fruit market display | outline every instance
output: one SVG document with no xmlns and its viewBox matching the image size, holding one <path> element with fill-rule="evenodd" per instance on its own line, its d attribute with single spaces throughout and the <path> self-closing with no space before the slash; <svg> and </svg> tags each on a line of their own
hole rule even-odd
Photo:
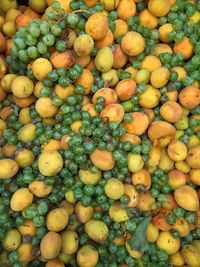
<svg viewBox="0 0 200 267">
<path fill-rule="evenodd" d="M 0 0 L 0 267 L 65 267 L 168 267 L 179 266 L 200 267 L 200 1 L 188 0 L 57 0 L 29 0 L 27 6 L 18 4 L 16 0 Z"/>
</svg>

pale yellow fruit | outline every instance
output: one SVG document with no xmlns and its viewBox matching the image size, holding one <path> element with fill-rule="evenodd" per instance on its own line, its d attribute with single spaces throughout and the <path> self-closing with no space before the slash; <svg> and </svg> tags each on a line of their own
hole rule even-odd
<svg viewBox="0 0 200 267">
<path fill-rule="evenodd" d="M 47 76 L 52 70 L 52 66 L 49 60 L 48 60 L 44 58 L 39 58 L 35 60 L 32 65 L 32 70 L 34 75 L 36 79 L 40 81 L 41 80 L 42 80 L 47 77 Z"/>
<path fill-rule="evenodd" d="M 18 230 L 16 229 L 12 229 L 7 232 L 5 237 L 2 243 L 5 250 L 11 252 L 9 251 L 14 251 L 20 246 L 21 242 L 21 236 Z"/>
<path fill-rule="evenodd" d="M 59 173 L 63 166 L 63 160 L 59 152 L 55 151 L 48 151 L 50 152 L 45 152 L 40 155 L 38 160 L 38 164 L 39 170 L 43 175 L 48 176 L 53 176 Z"/>
<path fill-rule="evenodd" d="M 85 225 L 85 231 L 91 239 L 95 241 L 95 242 L 99 242 L 99 243 L 107 239 L 109 232 L 107 225 L 102 221 L 98 220 L 89 220 Z"/>
<path fill-rule="evenodd" d="M 163 250 L 169 255 L 176 253 L 179 250 L 180 246 L 180 239 L 176 238 L 173 237 L 170 232 L 160 232 L 160 233 L 157 240 L 156 239 L 156 243 L 158 247 L 158 248 Z"/>
<path fill-rule="evenodd" d="M 107 72 L 112 68 L 113 64 L 113 54 L 111 48 L 107 47 L 100 48 L 95 58 L 95 60 L 94 62 L 97 69 L 98 70 L 102 72 Z"/>
<path fill-rule="evenodd" d="M 104 188 L 105 192 L 106 195 L 110 198 L 116 200 L 121 198 L 124 193 L 124 187 L 123 183 L 119 180 L 115 178 L 109 178 Z"/>
<path fill-rule="evenodd" d="M 17 76 L 13 81 L 11 85 L 11 89 L 14 95 L 19 98 L 23 98 L 27 97 L 31 95 L 34 89 L 34 84 L 32 80 L 25 76 Z"/>
</svg>

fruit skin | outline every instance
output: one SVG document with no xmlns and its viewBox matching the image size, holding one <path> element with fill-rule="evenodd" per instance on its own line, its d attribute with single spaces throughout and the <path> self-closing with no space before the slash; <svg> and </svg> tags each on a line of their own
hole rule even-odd
<svg viewBox="0 0 200 267">
<path fill-rule="evenodd" d="M 95 58 L 95 60 L 94 62 L 97 69 L 102 72 L 106 72 L 110 70 L 112 68 L 113 64 L 113 54 L 111 48 L 107 47 L 103 47 L 105 48 L 101 48 L 98 52 Z M 106 61 L 105 59 L 106 57 Z"/>
<path fill-rule="evenodd" d="M 185 245 L 181 251 L 181 255 L 182 255 L 186 263 L 190 266 L 199 267 L 200 265 L 200 250 L 191 243 L 192 244 Z"/>
<path fill-rule="evenodd" d="M 116 204 L 112 205 L 109 209 L 109 215 L 114 222 L 123 222 L 128 220 L 129 219 L 128 215 L 127 210 L 120 207 L 119 204 Z"/>
<path fill-rule="evenodd" d="M 141 34 L 138 33 L 133 31 L 129 31 L 123 36 L 121 44 L 121 47 L 125 54 L 127 54 L 129 56 L 136 56 L 143 52 L 145 48 L 145 43 L 144 39 Z"/>
<path fill-rule="evenodd" d="M 110 198 L 116 200 L 121 198 L 121 197 L 124 193 L 124 186 L 122 182 L 115 178 L 109 178 L 104 188 L 106 195 Z"/>
<path fill-rule="evenodd" d="M 32 69 L 33 73 L 37 80 L 40 80 L 38 81 L 45 79 L 49 72 L 50 73 L 52 70 L 52 66 L 49 60 L 48 60 L 44 58 L 39 58 L 35 60 L 32 65 Z"/>
<path fill-rule="evenodd" d="M 148 8 L 151 13 L 155 16 L 160 17 L 164 16 L 169 12 L 170 8 L 170 1 L 168 0 L 150 0 L 148 3 Z"/>
<path fill-rule="evenodd" d="M 77 38 L 75 41 L 74 46 L 74 50 L 77 56 L 82 57 L 86 56 L 90 54 L 94 46 L 94 42 L 91 36 L 87 34 L 83 34 L 78 37 Z"/>
<path fill-rule="evenodd" d="M 61 236 L 62 240 L 62 252 L 66 254 L 71 254 L 75 253 L 78 248 L 78 242 L 79 244 L 78 235 L 75 231 L 69 230 L 66 231 L 64 231 Z"/>
<path fill-rule="evenodd" d="M 55 151 L 51 151 L 49 152 L 45 152 L 40 155 L 38 160 L 38 164 L 39 170 L 43 175 L 48 176 L 53 176 L 59 173 L 63 166 L 63 160 L 59 152 Z"/>
<path fill-rule="evenodd" d="M 46 259 L 44 260 L 49 260 L 53 259 L 57 257 L 61 249 L 62 243 L 61 237 L 59 234 L 52 231 L 49 231 L 42 239 L 40 245 L 40 249 L 42 258 Z"/>
<path fill-rule="evenodd" d="M 107 239 L 109 232 L 107 225 L 102 221 L 98 220 L 89 220 L 85 225 L 85 231 L 89 236 L 91 239 L 99 243 Z"/>
<path fill-rule="evenodd" d="M 22 243 L 18 249 L 17 251 L 19 254 L 19 260 L 22 264 L 26 266 L 34 257 L 34 253 L 32 244 L 30 243 Z"/>
<path fill-rule="evenodd" d="M 28 3 L 31 8 L 35 11 L 39 13 L 43 13 L 45 10 L 47 6 L 46 5 L 46 1 L 44 0 L 29 0 L 29 1 Z"/>
<path fill-rule="evenodd" d="M 10 206 L 13 211 L 21 211 L 25 209 L 27 207 L 31 205 L 33 200 L 33 196 L 31 192 L 30 192 L 28 188 L 21 188 L 16 191 L 15 192 L 12 196 L 10 202 Z"/>
<path fill-rule="evenodd" d="M 68 222 L 68 214 L 66 210 L 67 209 L 61 208 L 57 208 L 50 211 L 47 216 L 46 223 L 47 227 L 49 231 L 59 232 L 63 230 L 66 226 Z"/>
<path fill-rule="evenodd" d="M 189 149 L 188 154 L 186 160 L 189 166 L 194 169 L 199 169 L 200 167 L 200 145 L 196 145 L 198 146 L 192 147 L 193 148 Z"/>
<path fill-rule="evenodd" d="M 89 245 L 83 245 L 85 246 L 81 247 L 77 255 L 77 261 L 80 267 L 95 267 L 98 261 L 99 257 L 99 255 L 96 249 L 96 248 L 91 245 L 87 244 Z M 88 260 L 89 259 L 91 260 Z"/>
<path fill-rule="evenodd" d="M 108 27 L 108 20 L 107 16 L 103 13 L 99 12 L 95 12 L 97 13 L 91 15 L 87 21 L 85 26 L 85 30 L 87 34 L 89 34 L 93 39 L 94 40 L 99 40 L 105 37 L 107 33 L 109 28 Z"/>
<path fill-rule="evenodd" d="M 0 179 L 6 179 L 11 178 L 18 172 L 19 168 L 18 164 L 13 160 L 11 159 L 0 159 Z"/>
<path fill-rule="evenodd" d="M 146 236 L 147 240 L 151 243 L 154 243 L 157 239 L 159 235 L 159 231 L 158 228 L 156 228 L 154 224 L 150 223 L 147 228 L 146 232 Z"/>
<path fill-rule="evenodd" d="M 0 10 L 4 11 L 2 12 L 7 12 L 9 9 L 14 8 L 16 9 L 17 7 L 17 1 L 15 0 L 1 0 L 0 5 Z"/>
<path fill-rule="evenodd" d="M 76 203 L 75 209 L 75 213 L 78 219 L 81 223 L 85 223 L 91 219 L 92 217 L 92 213 L 93 215 L 94 208 L 91 206 L 86 207 L 82 205 L 81 201 L 80 201 Z"/>
<path fill-rule="evenodd" d="M 112 169 L 115 163 L 115 161 L 113 157 L 112 153 L 106 150 L 99 150 L 97 147 L 92 154 L 91 153 L 90 158 L 93 164 L 101 170 L 108 170 Z"/>
<path fill-rule="evenodd" d="M 14 251 L 20 246 L 21 242 L 21 236 L 18 230 L 16 229 L 12 229 L 8 231 L 2 243 L 5 250 L 8 251 Z"/>
<path fill-rule="evenodd" d="M 156 242 L 156 243 L 158 247 L 159 248 L 167 252 L 168 256 L 169 255 L 176 253 L 179 250 L 180 246 L 180 239 L 176 239 L 169 233 L 171 232 L 160 232 L 160 233 Z"/>
<path fill-rule="evenodd" d="M 31 193 L 37 197 L 41 198 L 44 197 L 48 196 L 51 192 L 52 190 L 52 186 L 46 185 L 44 181 L 34 180 L 34 181 L 30 183 L 28 187 Z"/>
<path fill-rule="evenodd" d="M 191 187 L 192 186 L 186 185 L 182 185 L 184 186 L 181 186 L 175 190 L 174 195 L 175 199 L 179 206 L 186 210 L 191 211 L 197 211 L 199 208 L 199 199 L 196 190 Z"/>
</svg>

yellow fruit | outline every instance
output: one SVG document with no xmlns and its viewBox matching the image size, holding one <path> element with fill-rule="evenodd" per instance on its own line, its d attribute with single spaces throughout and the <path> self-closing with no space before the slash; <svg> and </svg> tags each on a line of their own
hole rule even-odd
<svg viewBox="0 0 200 267">
<path fill-rule="evenodd" d="M 29 77 L 23 76 L 17 76 L 13 81 L 11 85 L 11 89 L 14 95 L 19 98 L 23 98 L 27 97 L 31 95 L 34 89 L 34 85 L 33 81 L 28 78 Z"/>
<path fill-rule="evenodd" d="M 98 183 L 98 182 L 101 178 L 102 175 L 100 170 L 98 170 L 98 171 L 94 173 L 90 170 L 88 170 L 80 169 L 79 173 L 79 177 L 81 181 L 85 184 L 90 184 L 94 185 Z"/>
<path fill-rule="evenodd" d="M 199 249 L 192 245 L 193 244 L 189 244 L 184 246 L 181 252 L 181 254 L 186 263 L 187 264 L 192 267 L 200 267 L 200 253 Z"/>
<path fill-rule="evenodd" d="M 40 81 L 41 80 L 42 80 L 47 77 L 47 76 L 52 70 L 52 66 L 49 60 L 48 60 L 44 58 L 39 58 L 35 60 L 32 65 L 32 70 L 34 75 L 36 79 Z"/>
<path fill-rule="evenodd" d="M 186 210 L 191 211 L 197 211 L 199 207 L 199 199 L 196 190 L 191 187 L 192 186 L 186 185 L 182 185 L 177 189 L 175 190 L 174 195 L 176 201 L 180 207 Z"/>
<path fill-rule="evenodd" d="M 5 179 L 12 178 L 18 171 L 19 167 L 17 163 L 14 160 L 10 159 L 0 159 L 0 179 Z"/>
<path fill-rule="evenodd" d="M 48 176 L 53 176 L 59 173 L 63 166 L 63 160 L 59 152 L 55 151 L 51 151 L 49 152 L 45 152 L 40 155 L 38 160 L 38 164 L 39 170 L 43 175 Z"/>
<path fill-rule="evenodd" d="M 145 48 L 145 43 L 144 39 L 141 34 L 140 34 L 136 32 L 130 31 L 131 32 L 127 32 L 122 39 L 121 46 L 122 49 L 124 53 L 125 53 L 129 56 L 136 56 L 143 52 Z"/>
<path fill-rule="evenodd" d="M 99 256 L 97 251 L 96 248 L 91 245 L 87 244 L 80 248 L 79 252 L 78 250 L 77 258 L 78 266 L 83 267 L 95 267 L 98 261 Z"/>
<path fill-rule="evenodd" d="M 47 7 L 46 2 L 45 0 L 29 0 L 29 1 L 28 3 L 31 8 L 35 11 L 39 13 L 43 13 L 45 11 Z"/>
<path fill-rule="evenodd" d="M 109 178 L 104 188 L 105 192 L 106 195 L 110 198 L 116 200 L 121 198 L 124 193 L 124 187 L 123 183 L 119 180 L 115 178 Z"/>
<path fill-rule="evenodd" d="M 53 259 L 57 257 L 61 249 L 62 244 L 61 237 L 59 234 L 54 232 L 50 231 L 43 237 L 40 243 L 40 250 L 42 258 L 46 259 L 44 260 L 49 260 Z"/>
<path fill-rule="evenodd" d="M 129 219 L 128 214 L 126 209 L 122 208 L 117 204 L 112 205 L 109 209 L 109 215 L 114 222 L 123 222 L 128 220 Z"/>
<path fill-rule="evenodd" d="M 33 199 L 33 195 L 32 194 L 29 190 L 28 188 L 21 188 L 16 191 L 15 192 L 12 196 L 10 202 L 10 206 L 13 211 L 21 211 L 32 204 Z"/>
<path fill-rule="evenodd" d="M 167 15 L 168 11 L 169 12 L 171 5 L 170 6 L 170 1 L 168 0 L 150 0 L 148 3 L 148 8 L 151 13 L 155 16 L 160 17 Z"/>
<path fill-rule="evenodd" d="M 33 141 L 35 138 L 35 132 L 36 126 L 34 124 L 30 123 L 27 124 L 20 128 L 20 130 L 18 132 L 18 139 L 23 142 L 26 143 Z"/>
<path fill-rule="evenodd" d="M 139 171 L 143 168 L 144 164 L 144 162 L 141 155 L 140 154 L 136 154 L 130 153 L 128 155 L 128 165 L 129 171 L 132 171 L 130 172 L 135 173 Z"/>
<path fill-rule="evenodd" d="M 102 72 L 107 72 L 112 68 L 113 64 L 113 54 L 111 48 L 107 47 L 106 47 L 99 49 L 99 50 L 95 58 L 95 65 L 98 70 Z M 106 61 L 105 59 L 106 57 Z"/>
<path fill-rule="evenodd" d="M 16 154 L 15 160 L 17 163 L 19 167 L 23 168 L 27 167 L 31 165 L 35 158 L 35 157 L 32 151 L 27 149 L 22 149 L 18 151 L 17 152 L 17 156 Z"/>
<path fill-rule="evenodd" d="M 78 247 L 79 240 L 78 239 L 78 235 L 75 231 L 69 230 L 65 231 L 64 231 L 61 236 L 62 240 L 62 252 L 66 254 L 71 254 L 75 253 Z"/>
<path fill-rule="evenodd" d="M 9 230 L 6 234 L 5 238 L 4 238 L 2 243 L 5 250 L 8 251 L 14 251 L 20 246 L 21 242 L 21 236 L 18 230 L 16 229 L 13 229 Z"/>
<path fill-rule="evenodd" d="M 49 231 L 59 232 L 63 230 L 66 226 L 68 222 L 68 214 L 66 210 L 67 209 L 61 208 L 57 208 L 52 210 L 47 214 L 46 224 Z"/>
<path fill-rule="evenodd" d="M 173 237 L 170 232 L 160 232 L 160 233 L 156 242 L 157 245 L 159 249 L 163 250 L 169 255 L 176 253 L 179 250 L 180 246 L 180 239 L 176 238 Z"/>
<path fill-rule="evenodd" d="M 99 242 L 99 243 L 107 239 L 109 232 L 107 225 L 102 221 L 98 220 L 89 220 L 85 225 L 85 231 L 91 239 L 95 241 L 95 242 Z"/>
<path fill-rule="evenodd" d="M 159 231 L 155 226 L 154 224 L 150 223 L 147 228 L 146 232 L 146 236 L 147 240 L 151 243 L 154 243 L 157 239 L 159 235 Z"/>
<path fill-rule="evenodd" d="M 31 193 L 37 197 L 42 198 L 47 196 L 51 193 L 52 187 L 53 186 L 46 185 L 44 181 L 36 180 L 34 180 L 34 181 L 30 183 L 28 187 Z"/>
<path fill-rule="evenodd" d="M 15 0 L 1 0 L 0 3 L 0 10 L 4 11 L 2 12 L 7 12 L 8 10 L 13 8 L 17 8 L 17 1 Z"/>
</svg>

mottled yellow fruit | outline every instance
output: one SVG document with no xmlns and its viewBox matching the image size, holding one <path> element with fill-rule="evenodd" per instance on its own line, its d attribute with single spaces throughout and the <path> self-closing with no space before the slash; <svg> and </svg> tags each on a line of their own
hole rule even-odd
<svg viewBox="0 0 200 267">
<path fill-rule="evenodd" d="M 27 97 L 31 95 L 34 89 L 34 84 L 32 80 L 25 76 L 19 76 L 15 78 L 12 83 L 11 86 L 12 93 L 17 97 L 19 98 L 23 98 Z"/>
<path fill-rule="evenodd" d="M 186 210 L 191 211 L 197 211 L 199 208 L 199 199 L 196 190 L 191 187 L 192 186 L 186 185 L 182 185 L 184 186 L 181 186 L 177 189 L 175 190 L 174 195 L 176 201 L 180 207 Z"/>
<path fill-rule="evenodd" d="M 24 266 L 28 266 L 27 265 L 34 257 L 33 253 L 34 253 L 32 244 L 30 243 L 22 243 L 20 247 L 19 247 L 17 251 L 19 254 L 19 260 Z"/>
<path fill-rule="evenodd" d="M 50 211 L 47 216 L 46 223 L 47 227 L 49 231 L 59 232 L 63 230 L 66 226 L 68 222 L 68 214 L 66 209 L 62 208 L 57 208 Z"/>
<path fill-rule="evenodd" d="M 78 247 L 79 240 L 78 239 L 78 234 L 74 231 L 70 230 L 66 230 L 68 231 L 63 232 L 61 236 L 62 240 L 62 252 L 66 254 L 71 254 L 75 253 Z"/>
<path fill-rule="evenodd" d="M 156 242 L 158 248 L 163 250 L 169 255 L 176 253 L 179 250 L 180 246 L 180 239 L 176 238 L 173 237 L 170 232 L 160 232 L 159 236 Z"/>
<path fill-rule="evenodd" d="M 138 172 L 139 171 L 143 168 L 144 164 L 144 162 L 141 155 L 132 153 L 129 153 L 128 156 L 128 165 L 129 171 L 133 172 L 134 173 Z"/>
<path fill-rule="evenodd" d="M 102 221 L 98 220 L 89 220 L 85 225 L 85 231 L 91 239 L 97 242 L 101 242 L 107 239 L 109 232 L 107 225 Z"/>
<path fill-rule="evenodd" d="M 133 31 L 130 31 L 126 33 L 122 39 L 121 46 L 122 49 L 124 53 L 125 53 L 129 56 L 136 56 L 143 52 L 145 48 L 145 41 L 141 34 L 138 33 Z"/>
<path fill-rule="evenodd" d="M 187 264 L 192 267 L 200 267 L 200 253 L 199 249 L 191 244 L 189 244 L 184 246 L 181 252 L 181 254 L 186 263 Z"/>
<path fill-rule="evenodd" d="M 14 251 L 20 246 L 21 242 L 21 236 L 18 230 L 16 229 L 12 229 L 7 232 L 5 237 L 2 243 L 5 250 L 11 252 L 9 251 Z"/>
<path fill-rule="evenodd" d="M 148 8 L 151 13 L 155 16 L 160 17 L 164 16 L 169 12 L 171 5 L 170 6 L 170 1 L 168 0 L 150 0 L 148 4 Z"/>
<path fill-rule="evenodd" d="M 88 207 L 83 206 L 81 202 L 80 201 L 76 204 L 75 209 L 75 213 L 78 219 L 81 223 L 85 223 L 91 219 L 93 214 L 94 208 L 91 206 L 86 206 Z"/>
<path fill-rule="evenodd" d="M 55 151 L 51 151 L 49 152 L 45 152 L 40 155 L 38 160 L 38 164 L 39 170 L 43 175 L 48 176 L 53 176 L 59 173 L 63 166 L 63 160 L 59 152 Z"/>
<path fill-rule="evenodd" d="M 57 233 L 50 231 L 43 237 L 40 243 L 40 250 L 42 258 L 46 259 L 44 260 L 49 260 L 53 259 L 57 257 L 61 249 L 62 243 L 61 236 Z"/>
<path fill-rule="evenodd" d="M 15 156 L 15 161 L 16 161 L 19 167 L 23 168 L 27 167 L 31 165 L 35 158 L 35 157 L 32 151 L 27 149 L 22 149 L 18 151 L 16 157 Z"/>
<path fill-rule="evenodd" d="M 174 266 L 181 267 L 183 266 L 185 262 L 180 252 L 181 251 L 179 251 L 175 253 L 171 255 L 170 254 L 169 260 L 170 258 L 170 263 L 174 264 L 172 265 Z"/>
<path fill-rule="evenodd" d="M 36 79 L 40 81 L 41 80 L 42 80 L 47 77 L 47 76 L 52 70 L 52 66 L 49 60 L 48 60 L 44 58 L 39 58 L 35 60 L 32 65 L 32 70 L 34 75 Z"/>
<path fill-rule="evenodd" d="M 141 93 L 139 96 L 139 102 L 140 106 L 144 107 L 145 108 L 153 108 L 157 106 L 159 102 L 161 95 L 160 91 L 152 86 L 147 84 L 145 92 Z"/>
<path fill-rule="evenodd" d="M 119 180 L 115 178 L 109 178 L 104 188 L 105 192 L 106 195 L 110 198 L 116 200 L 121 198 L 124 193 L 124 184 Z"/>
<path fill-rule="evenodd" d="M 47 7 L 46 2 L 45 0 L 29 0 L 29 1 L 28 3 L 31 8 L 35 11 L 39 13 L 43 13 L 45 11 Z"/>
<path fill-rule="evenodd" d="M 33 199 L 33 195 L 32 194 L 29 190 L 28 188 L 20 188 L 12 195 L 10 203 L 10 206 L 13 211 L 21 211 L 32 204 Z"/>
<path fill-rule="evenodd" d="M 154 224 L 150 223 L 147 228 L 146 232 L 146 236 L 147 240 L 151 243 L 154 243 L 157 239 L 159 235 L 159 231 L 158 228 L 156 228 Z"/>
<path fill-rule="evenodd" d="M 30 123 L 27 124 L 20 128 L 20 131 L 19 129 L 17 136 L 18 134 L 18 139 L 23 142 L 26 143 L 33 141 L 35 138 L 35 132 L 36 126 L 34 124 Z"/>
<path fill-rule="evenodd" d="M 102 72 L 107 72 L 112 68 L 113 64 L 113 54 L 111 48 L 107 47 L 100 48 L 95 58 L 95 60 L 94 62 L 97 69 Z M 106 61 L 105 59 L 106 57 Z"/>
<path fill-rule="evenodd" d="M 80 169 L 79 173 L 79 177 L 81 181 L 85 184 L 90 184 L 94 185 L 97 184 L 100 179 L 101 179 L 102 175 L 101 171 L 100 170 L 96 170 L 98 171 L 94 173 L 92 171 L 88 169 L 89 170 Z"/>
<path fill-rule="evenodd" d="M 81 267 L 95 267 L 98 261 L 99 256 L 97 251 L 96 248 L 91 245 L 88 244 L 80 248 L 79 252 L 78 250 L 77 259 L 78 265 Z"/>
<path fill-rule="evenodd" d="M 44 181 L 36 180 L 32 182 L 31 182 L 28 187 L 31 193 L 37 197 L 42 198 L 47 196 L 51 193 L 52 187 L 53 186 L 46 185 Z"/>
<path fill-rule="evenodd" d="M 128 220 L 129 218 L 128 214 L 126 209 L 120 207 L 120 206 L 121 205 L 116 204 L 112 205 L 109 209 L 109 215 L 114 222 L 123 222 Z"/>
<path fill-rule="evenodd" d="M 0 159 L 0 179 L 5 179 L 12 178 L 18 171 L 19 167 L 17 163 L 14 160 L 10 159 Z"/>
<path fill-rule="evenodd" d="M 75 41 L 74 46 L 74 50 L 77 56 L 82 57 L 86 56 L 90 54 L 94 46 L 94 42 L 91 36 L 87 34 L 83 34 L 79 36 L 78 36 L 76 40 Z"/>
</svg>

